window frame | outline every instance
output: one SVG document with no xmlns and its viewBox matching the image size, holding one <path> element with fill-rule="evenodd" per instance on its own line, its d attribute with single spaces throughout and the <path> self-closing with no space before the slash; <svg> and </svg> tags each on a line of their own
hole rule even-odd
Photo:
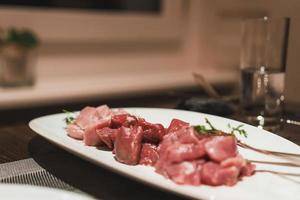
<svg viewBox="0 0 300 200">
<path fill-rule="evenodd" d="M 0 9 L 0 25 L 2 28 L 14 26 L 19 27 L 29 28 L 35 31 L 39 36 L 43 43 L 69 42 L 73 43 L 90 42 L 104 42 L 127 41 L 168 40 L 166 41 L 179 40 L 182 38 L 184 21 L 183 0 L 162 0 L 162 10 L 160 14 L 123 13 L 107 12 L 101 12 L 61 9 L 47 9 L 22 7 L 2 6 Z"/>
</svg>

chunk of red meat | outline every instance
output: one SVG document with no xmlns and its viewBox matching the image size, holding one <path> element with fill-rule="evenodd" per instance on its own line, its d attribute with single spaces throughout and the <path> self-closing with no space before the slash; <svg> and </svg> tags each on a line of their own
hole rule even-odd
<svg viewBox="0 0 300 200">
<path fill-rule="evenodd" d="M 205 148 L 209 158 L 215 161 L 220 162 L 226 159 L 231 157 L 235 157 L 237 154 L 237 142 L 235 137 L 233 136 L 214 136 L 210 138 L 210 140 L 205 143 Z"/>
<path fill-rule="evenodd" d="M 142 147 L 141 151 L 139 164 L 145 165 L 149 165 L 153 166 L 155 164 L 159 157 L 156 146 L 152 144 L 150 144 L 146 143 L 142 145 Z"/>
<path fill-rule="evenodd" d="M 142 144 L 143 132 L 141 127 L 139 126 L 136 126 L 128 128 L 124 127 L 121 127 L 120 132 L 117 136 L 115 142 L 115 153 L 116 159 L 120 162 L 131 165 L 137 165 L 139 161 L 141 148 Z"/>
<path fill-rule="evenodd" d="M 96 108 L 88 106 L 81 110 L 79 115 L 75 120 L 75 124 L 77 124 L 81 129 L 85 129 L 90 126 L 94 124 L 99 120 L 99 116 L 97 111 Z"/>
<path fill-rule="evenodd" d="M 128 112 L 123 109 L 116 109 L 113 111 L 113 115 L 119 115 L 126 114 L 130 114 Z"/>
<path fill-rule="evenodd" d="M 68 136 L 69 136 L 75 139 L 82 140 L 83 138 L 84 131 L 81 128 L 75 124 L 71 124 L 67 126 L 67 131 L 66 129 Z"/>
<path fill-rule="evenodd" d="M 96 128 L 93 126 L 90 127 L 85 129 L 83 137 L 83 142 L 84 140 L 85 145 L 90 146 L 98 146 L 102 144 L 102 142 L 99 137 L 96 133 Z"/>
<path fill-rule="evenodd" d="M 147 122 L 144 118 L 138 117 L 137 120 L 137 125 L 142 127 L 143 129 L 143 130 L 147 128 L 149 125 L 150 124 L 152 123 Z"/>
<path fill-rule="evenodd" d="M 240 171 L 237 167 L 233 166 L 230 167 L 224 168 L 223 168 L 218 171 L 216 175 L 216 179 L 214 180 L 218 180 L 222 181 L 222 184 L 225 185 L 232 186 L 236 184 L 237 183 L 240 172 Z"/>
<path fill-rule="evenodd" d="M 108 126 L 110 122 L 107 120 L 99 120 L 94 124 L 86 128 L 84 131 L 83 139 L 85 144 L 88 146 L 97 146 L 103 144 L 101 140 L 96 132 L 99 129 L 101 129 Z"/>
<path fill-rule="evenodd" d="M 158 144 L 162 139 L 166 132 L 165 128 L 160 124 L 153 124 L 149 122 L 148 122 L 143 118 L 138 118 L 137 120 L 137 124 L 143 128 L 143 142 L 148 143 Z"/>
<path fill-rule="evenodd" d="M 166 153 L 167 155 L 166 160 L 163 162 L 169 162 L 176 163 L 184 161 L 193 160 L 201 158 L 205 155 L 206 155 L 205 149 L 203 143 L 198 142 L 200 143 L 196 144 L 184 144 L 178 143 L 174 144 L 169 147 L 168 148 Z"/>
<path fill-rule="evenodd" d="M 163 175 L 167 174 L 166 173 L 166 170 L 170 164 L 175 163 L 179 163 L 185 161 L 189 161 L 197 159 L 202 158 L 207 155 L 204 147 L 205 141 L 203 140 L 198 140 L 195 142 L 194 137 L 190 137 L 193 138 L 188 140 L 185 137 L 185 141 L 190 141 L 190 143 L 181 143 L 181 138 L 186 136 L 190 136 L 189 132 L 193 131 L 192 128 L 186 128 L 169 134 L 164 136 L 163 140 L 159 146 L 158 150 L 159 156 L 159 158 L 155 166 L 157 172 Z"/>
<path fill-rule="evenodd" d="M 189 123 L 183 121 L 178 119 L 173 119 L 170 124 L 168 128 L 167 129 L 167 133 L 171 133 L 172 132 L 177 131 L 183 128 L 189 127 Z"/>
<path fill-rule="evenodd" d="M 166 168 L 166 173 L 170 179 L 177 183 L 178 184 L 201 185 L 201 180 L 200 173 L 202 165 L 197 163 L 196 161 L 185 161 L 183 162 L 170 165 Z"/>
<path fill-rule="evenodd" d="M 119 115 L 114 115 L 112 116 L 111 125 L 110 127 L 113 128 L 120 128 L 122 126 L 126 127 L 135 126 L 138 122 L 137 123 L 137 118 L 135 116 L 128 114 L 117 114 Z"/>
<path fill-rule="evenodd" d="M 238 177 L 240 172 L 238 168 L 234 166 L 223 168 L 218 164 L 213 162 L 210 162 L 210 161 L 204 164 L 203 164 L 201 172 L 201 178 L 202 182 L 208 185 L 216 186 L 221 185 L 226 185 L 230 186 L 234 185 L 238 181 Z"/>
<path fill-rule="evenodd" d="M 126 121 L 127 117 L 128 114 L 119 114 L 117 115 L 113 115 L 111 119 L 111 123 L 110 127 L 113 128 L 118 128 L 122 126 Z"/>
<path fill-rule="evenodd" d="M 252 176 L 255 172 L 255 170 L 256 166 L 254 164 L 247 162 L 245 166 L 241 169 L 241 176 Z"/>
<path fill-rule="evenodd" d="M 120 129 L 113 129 L 106 127 L 105 127 L 101 129 L 97 129 L 96 132 L 96 133 L 100 139 L 109 149 L 113 149 L 114 145 L 114 142 L 116 138 L 120 131 Z"/>
<path fill-rule="evenodd" d="M 237 156 L 228 158 L 228 159 L 223 160 L 220 164 L 222 167 L 228 167 L 235 166 L 239 169 L 244 168 L 242 167 L 246 166 L 247 162 L 246 161 L 242 156 L 238 154 Z"/>
<path fill-rule="evenodd" d="M 102 106 L 98 106 L 96 109 L 96 110 L 98 114 L 98 118 L 100 119 L 109 118 L 113 115 L 113 111 L 106 105 L 101 105 Z"/>
<path fill-rule="evenodd" d="M 112 112 L 108 106 L 104 105 L 98 107 L 97 108 L 91 107 L 88 106 L 81 110 L 79 115 L 75 120 L 75 124 L 77 124 L 80 128 L 85 129 L 98 123 L 99 120 L 104 121 L 110 122 L 111 116 L 112 116 Z"/>
<path fill-rule="evenodd" d="M 158 144 L 162 139 L 165 134 L 165 128 L 160 124 L 155 124 L 147 123 L 147 125 L 143 127 L 143 141 L 146 142 L 152 143 L 154 144 Z"/>
<path fill-rule="evenodd" d="M 159 155 L 164 154 L 165 150 L 173 144 L 179 142 L 185 144 L 191 144 L 189 143 L 197 144 L 199 141 L 195 135 L 194 129 L 192 128 L 184 128 L 179 130 L 168 134 L 164 136 L 162 141 L 159 146 Z"/>
<path fill-rule="evenodd" d="M 145 119 L 140 117 L 138 117 L 137 120 L 138 126 L 142 126 L 141 127 L 145 126 L 146 122 L 147 123 Z"/>
<path fill-rule="evenodd" d="M 195 128 L 187 127 L 189 128 L 185 128 L 178 130 L 180 131 L 176 131 L 177 137 L 178 135 L 178 140 L 182 143 L 184 144 L 189 143 L 196 143 L 194 144 L 198 143 L 199 139 L 198 140 L 197 134 L 194 129 Z"/>
<path fill-rule="evenodd" d="M 241 155 L 237 155 L 236 157 L 232 157 L 225 160 L 220 163 L 222 167 L 229 167 L 233 166 L 237 167 L 240 171 L 240 176 L 249 176 L 253 175 L 255 169 L 255 165 L 251 164 L 251 163 L 246 161 Z"/>
<path fill-rule="evenodd" d="M 129 127 L 137 125 L 138 121 L 137 117 L 136 117 L 133 115 L 128 114 L 126 119 L 125 123 L 122 124 L 122 126 Z"/>
<path fill-rule="evenodd" d="M 177 137 L 176 133 L 172 133 L 164 136 L 162 141 L 161 142 L 158 147 L 158 152 L 160 156 L 165 154 L 166 151 L 168 147 L 172 145 L 178 141 L 178 137 Z"/>
</svg>

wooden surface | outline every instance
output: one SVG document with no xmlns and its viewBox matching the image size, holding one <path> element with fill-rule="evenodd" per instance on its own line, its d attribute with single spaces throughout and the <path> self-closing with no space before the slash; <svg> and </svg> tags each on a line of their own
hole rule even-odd
<svg viewBox="0 0 300 200">
<path fill-rule="evenodd" d="M 28 123 L 15 123 L 17 124 L 2 125 L 0 128 L 0 163 L 2 163 L 14 161 L 23 159 L 31 157 L 30 156 L 28 150 L 28 145 L 31 140 L 36 134 L 32 131 L 30 129 L 27 124 Z"/>
</svg>

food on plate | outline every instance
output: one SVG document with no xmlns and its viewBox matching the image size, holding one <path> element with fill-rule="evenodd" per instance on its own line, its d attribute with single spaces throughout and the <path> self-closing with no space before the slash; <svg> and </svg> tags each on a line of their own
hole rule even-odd
<svg viewBox="0 0 300 200">
<path fill-rule="evenodd" d="M 142 147 L 140 155 L 140 159 L 139 164 L 146 165 L 154 165 L 157 161 L 159 157 L 159 155 L 157 151 L 157 146 L 152 144 L 147 143 L 143 143 L 145 144 L 142 144 Z"/>
<path fill-rule="evenodd" d="M 192 126 L 187 122 L 177 119 L 173 119 L 168 127 L 164 127 L 162 124 L 149 122 L 139 116 L 135 116 L 121 109 L 113 110 L 104 104 L 98 107 L 86 107 L 82 109 L 77 117 L 70 117 L 69 113 L 66 119 L 67 127 L 66 129 L 68 136 L 78 140 L 82 140 L 88 146 L 102 146 L 113 151 L 116 160 L 122 163 L 130 165 L 135 165 L 139 164 L 153 166 L 156 172 L 173 181 L 178 184 L 199 185 L 204 184 L 213 186 L 226 185 L 230 186 L 234 185 L 245 176 L 250 176 L 254 174 L 255 166 L 246 160 L 238 153 L 237 144 L 237 140 L 234 134 L 236 132 L 242 135 L 246 136 L 246 132 L 240 126 L 232 129 L 231 133 L 226 133 L 216 129 L 207 119 L 206 121 L 209 128 L 204 125 Z"/>
<path fill-rule="evenodd" d="M 131 127 L 122 127 L 121 126 L 120 131 L 116 137 L 114 145 L 115 155 L 117 160 L 120 162 L 131 165 L 135 165 L 139 163 L 140 157 L 141 147 L 142 149 L 143 130 L 141 126 L 133 126 Z"/>
</svg>

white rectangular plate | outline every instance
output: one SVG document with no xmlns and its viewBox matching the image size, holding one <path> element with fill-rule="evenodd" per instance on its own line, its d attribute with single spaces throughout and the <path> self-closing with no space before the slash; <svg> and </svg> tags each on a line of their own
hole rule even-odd
<svg viewBox="0 0 300 200">
<path fill-rule="evenodd" d="M 131 166 L 120 163 L 115 160 L 112 153 L 107 151 L 102 151 L 94 147 L 85 146 L 82 141 L 75 140 L 67 136 L 65 129 L 66 125 L 64 121 L 66 114 L 57 114 L 40 117 L 33 120 L 29 123 L 30 128 L 40 135 L 70 152 L 82 158 L 92 162 L 100 166 L 108 168 L 115 172 L 122 174 L 129 177 L 165 190 L 198 199 L 206 199 L 215 200 L 219 199 L 226 200 L 241 199 L 245 200 L 260 199 L 268 200 L 281 199 L 300 199 L 300 178 L 289 176 L 280 176 L 269 173 L 257 173 L 253 176 L 244 178 L 232 187 L 225 186 L 213 187 L 204 185 L 198 186 L 178 185 L 156 173 L 152 167 L 142 166 Z M 125 108 L 125 110 L 132 114 L 143 117 L 150 122 L 161 123 L 166 127 L 174 117 L 188 122 L 192 125 L 200 124 L 204 124 L 204 117 L 208 118 L 217 128 L 226 131 L 229 122 L 233 127 L 243 123 L 236 121 L 211 115 L 187 111 L 169 109 L 147 108 Z M 300 154 L 300 147 L 297 145 L 283 138 L 271 133 L 246 124 L 243 125 L 248 134 L 247 138 L 239 138 L 248 144 L 259 148 Z M 257 160 L 287 162 L 287 161 L 260 154 L 252 151 L 239 148 L 239 152 L 247 159 Z M 300 168 L 277 166 L 258 164 L 256 169 L 263 169 L 300 174 Z"/>
</svg>

